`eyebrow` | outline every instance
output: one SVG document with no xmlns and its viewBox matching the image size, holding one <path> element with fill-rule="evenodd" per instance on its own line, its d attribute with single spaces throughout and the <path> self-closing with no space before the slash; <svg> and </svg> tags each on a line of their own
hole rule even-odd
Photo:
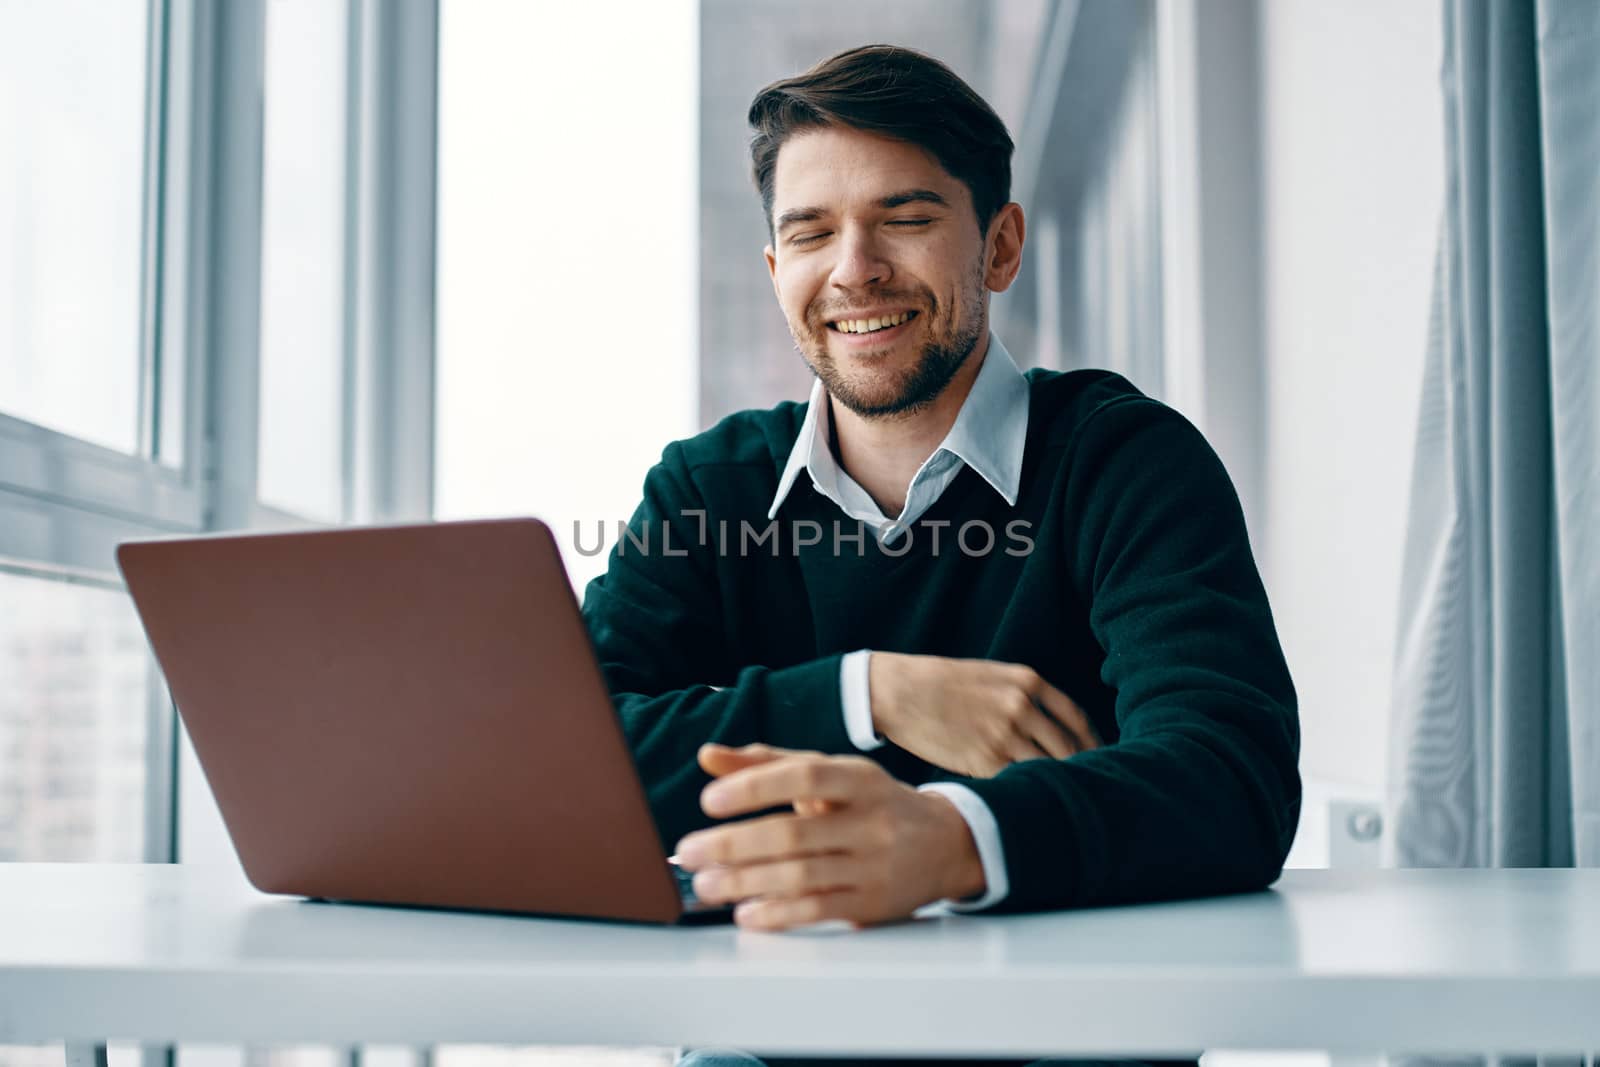
<svg viewBox="0 0 1600 1067">
<path fill-rule="evenodd" d="M 927 189 L 910 189 L 885 196 L 877 202 L 877 206 L 883 209 L 892 209 L 910 203 L 926 203 L 942 207 L 950 207 L 947 199 L 937 192 Z M 780 232 L 792 224 L 820 219 L 827 213 L 824 209 L 817 207 L 802 207 L 788 210 L 782 213 L 776 221 L 775 230 Z"/>
</svg>

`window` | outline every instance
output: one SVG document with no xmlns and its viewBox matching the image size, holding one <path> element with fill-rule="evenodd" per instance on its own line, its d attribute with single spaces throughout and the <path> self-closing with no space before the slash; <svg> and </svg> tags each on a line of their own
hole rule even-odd
<svg viewBox="0 0 1600 1067">
<path fill-rule="evenodd" d="M 270 506 L 318 520 L 335 522 L 343 517 L 343 437 L 346 354 L 347 187 L 350 6 L 326 0 L 268 0 L 265 13 L 265 76 L 262 184 L 259 497 Z"/>
<path fill-rule="evenodd" d="M 0 3 L 0 144 L 7 148 L 0 156 L 0 411 L 131 455 L 139 450 L 143 244 L 144 229 L 148 4 L 143 0 L 54 0 L 48 3 Z"/>
<path fill-rule="evenodd" d="M 137 862 L 145 858 L 146 779 L 149 726 L 146 709 L 151 667 L 142 630 L 126 596 L 115 589 L 0 571 L 0 676 L 7 680 L 0 692 L 0 861 Z"/>
</svg>

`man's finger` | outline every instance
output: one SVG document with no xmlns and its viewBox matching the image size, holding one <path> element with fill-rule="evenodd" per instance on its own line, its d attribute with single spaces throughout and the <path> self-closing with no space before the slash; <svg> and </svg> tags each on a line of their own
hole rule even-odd
<svg viewBox="0 0 1600 1067">
<path fill-rule="evenodd" d="M 715 781 L 702 792 L 701 805 L 706 814 L 716 818 L 725 818 L 792 804 L 801 799 L 848 802 L 858 797 L 871 780 L 864 770 L 877 767 L 864 759 L 808 755 L 786 757 L 736 771 Z"/>
<path fill-rule="evenodd" d="M 793 808 L 796 814 L 803 816 L 817 816 L 840 810 L 840 805 L 836 802 L 812 799 L 801 799 L 794 802 Z"/>
<path fill-rule="evenodd" d="M 1039 746 L 1029 737 L 1019 734 L 1013 734 L 1008 740 L 1006 748 L 1006 754 L 1010 763 L 1047 757 L 1048 753 Z"/>
<path fill-rule="evenodd" d="M 859 917 L 865 913 L 865 899 L 859 890 L 847 889 L 787 898 L 748 900 L 738 905 L 734 913 L 735 921 L 741 928 L 774 931 L 834 919 L 845 919 L 860 925 L 864 920 Z"/>
<path fill-rule="evenodd" d="M 1071 733 L 1051 716 L 1042 711 L 1028 717 L 1021 725 L 1023 732 L 1042 750 L 1043 754 L 1055 759 L 1064 759 L 1076 753 L 1079 749 Z"/>
<path fill-rule="evenodd" d="M 735 867 L 715 867 L 699 872 L 694 879 L 695 894 L 701 900 L 715 903 L 740 901 L 756 897 L 788 897 L 850 888 L 860 881 L 862 862 L 852 854 L 835 852 Z"/>
<path fill-rule="evenodd" d="M 846 815 L 804 816 L 782 813 L 692 832 L 677 843 L 676 856 L 679 865 L 692 871 L 715 865 L 744 865 L 800 856 L 856 849 L 867 843 L 867 831 L 863 820 Z"/>
<path fill-rule="evenodd" d="M 714 743 L 708 743 L 701 746 L 697 754 L 700 767 L 713 777 L 719 777 L 747 767 L 773 761 L 784 756 L 800 754 L 794 751 L 758 743 L 739 747 L 735 747 Z"/>
<path fill-rule="evenodd" d="M 1088 718 L 1068 696 L 1048 683 L 1040 680 L 1038 692 L 1031 694 L 1053 717 L 1070 731 L 1078 742 L 1077 747 L 1081 752 L 1100 747 L 1101 742 Z"/>
</svg>

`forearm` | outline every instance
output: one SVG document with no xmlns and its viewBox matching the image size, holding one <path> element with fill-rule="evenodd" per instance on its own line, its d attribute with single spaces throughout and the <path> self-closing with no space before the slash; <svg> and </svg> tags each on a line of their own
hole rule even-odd
<svg viewBox="0 0 1600 1067">
<path fill-rule="evenodd" d="M 1061 547 L 1073 570 L 1073 587 L 1089 608 L 1090 628 L 1104 653 L 1100 679 L 1115 692 L 1116 736 L 1109 745 L 1059 761 L 1030 761 L 968 785 L 988 802 L 1000 825 L 1012 883 L 1006 909 L 1101 904 L 1262 888 L 1278 876 L 1298 822 L 1301 795 L 1296 697 L 1250 548 L 1241 509 L 1222 465 L 1198 431 L 1171 410 L 1139 397 L 1106 404 L 1082 429 L 1063 488 L 1065 511 L 1081 519 Z"/>
<path fill-rule="evenodd" d="M 1289 710 L 1269 705 L 1239 711 L 1226 726 L 1202 712 L 1176 713 L 1163 726 L 1065 761 L 1033 761 L 1015 766 L 992 779 L 966 782 L 990 807 L 1000 827 L 1011 887 L 1003 911 L 1099 905 L 1260 889 L 1279 875 L 1299 818 L 1300 783 Z"/>
</svg>

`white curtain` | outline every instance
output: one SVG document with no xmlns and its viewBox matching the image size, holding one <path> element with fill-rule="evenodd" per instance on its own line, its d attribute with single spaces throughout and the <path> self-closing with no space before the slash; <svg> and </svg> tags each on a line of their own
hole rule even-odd
<svg viewBox="0 0 1600 1067">
<path fill-rule="evenodd" d="M 1420 420 L 1403 585 L 1393 716 L 1390 861 L 1407 866 L 1600 866 L 1600 340 L 1600 5 L 1590 0 L 1548 0 L 1539 4 L 1446 0 L 1442 86 L 1445 93 L 1447 190 Z"/>
</svg>

